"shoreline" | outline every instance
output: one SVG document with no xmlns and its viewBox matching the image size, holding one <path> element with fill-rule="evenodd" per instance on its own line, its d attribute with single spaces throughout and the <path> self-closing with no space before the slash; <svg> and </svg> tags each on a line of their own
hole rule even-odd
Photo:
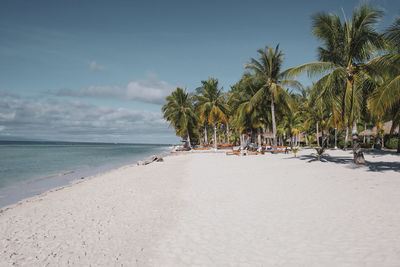
<svg viewBox="0 0 400 267">
<path fill-rule="evenodd" d="M 62 184 L 48 188 L 38 193 L 34 193 L 28 196 L 23 197 L 6 205 L 0 205 L 0 214 L 4 211 L 29 201 L 31 199 L 45 195 L 54 191 L 58 191 L 64 188 L 73 186 L 74 185 L 90 179 L 105 175 L 111 172 L 126 168 L 133 167 L 155 156 L 159 156 L 165 159 L 167 157 L 180 155 L 203 154 L 224 154 L 229 150 L 221 149 L 216 151 L 212 150 L 196 151 L 192 150 L 188 151 L 174 151 L 174 146 L 156 155 L 150 156 L 133 162 L 128 164 L 124 164 L 106 168 L 102 170 L 98 168 L 94 171 L 89 172 L 90 174 L 77 178 L 73 178 L 63 182 Z M 13 185 L 0 188 L 0 193 L 3 189 L 5 191 L 9 189 L 23 185 L 27 185 L 41 181 L 56 178 L 61 176 L 64 177 L 68 175 L 75 175 L 84 172 L 76 172 L 74 169 L 61 175 L 57 174 L 24 181 Z M 367 150 L 363 149 L 363 153 L 373 152 L 377 154 L 371 157 L 381 157 L 386 155 L 395 156 L 399 156 L 395 151 L 391 150 L 381 150 L 383 151 Z M 327 149 L 328 152 L 338 152 L 352 154 L 351 150 L 345 151 L 338 149 Z M 302 151 L 314 151 L 313 147 L 304 147 Z M 353 165 L 353 162 L 349 162 L 353 167 L 362 168 L 366 166 Z M 148 163 L 151 164 L 156 163 L 154 162 L 156 161 Z M 254 156 L 245 156 L 249 158 Z M 268 155 L 270 152 L 266 152 Z M 232 157 L 236 157 L 233 154 Z M 262 157 L 264 155 L 258 155 Z"/>
<path fill-rule="evenodd" d="M 0 188 L 0 214 L 3 210 L 35 197 L 49 192 L 56 191 L 61 189 L 83 181 L 93 177 L 99 176 L 128 166 L 136 165 L 139 162 L 152 157 L 147 155 L 147 157 L 139 159 L 129 163 L 115 163 L 104 166 L 99 166 L 92 168 L 83 168 L 75 170 L 70 170 L 63 173 L 50 175 L 42 177 L 39 177 L 19 182 Z M 158 155 L 164 158 L 171 154 L 173 148 L 167 147 L 158 153 Z"/>
<path fill-rule="evenodd" d="M 66 184 L 55 187 L 47 190 L 41 193 L 28 197 L 22 199 L 15 203 L 0 207 L 0 214 L 8 210 L 24 204 L 30 202 L 34 201 L 39 198 L 44 197 L 50 193 L 51 193 L 62 190 L 66 188 L 69 188 L 77 184 L 94 179 L 97 177 L 106 175 L 118 170 L 123 169 L 128 167 L 132 167 L 136 166 L 136 161 L 135 163 L 119 166 L 121 167 L 114 168 L 103 172 L 88 176 L 74 179 L 69 182 Z"/>
</svg>

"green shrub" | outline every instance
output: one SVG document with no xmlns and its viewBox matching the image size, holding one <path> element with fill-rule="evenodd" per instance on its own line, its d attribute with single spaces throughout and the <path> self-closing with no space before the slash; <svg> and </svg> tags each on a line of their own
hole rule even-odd
<svg viewBox="0 0 400 267">
<path fill-rule="evenodd" d="M 397 149 L 398 145 L 398 138 L 396 137 L 392 138 L 391 138 L 385 143 L 385 147 L 392 149 Z"/>
</svg>

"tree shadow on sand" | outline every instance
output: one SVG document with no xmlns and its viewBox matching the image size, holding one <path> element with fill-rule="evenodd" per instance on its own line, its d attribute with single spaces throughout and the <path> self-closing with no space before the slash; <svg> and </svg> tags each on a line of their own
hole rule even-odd
<svg viewBox="0 0 400 267">
<path fill-rule="evenodd" d="M 373 157 L 374 158 L 382 157 L 386 155 L 395 155 L 399 157 L 399 161 L 394 162 L 384 161 L 378 161 L 370 162 L 372 161 L 367 161 L 366 165 L 358 165 L 354 164 L 352 156 L 335 156 L 325 155 L 321 156 L 321 162 L 329 162 L 333 163 L 346 165 L 350 168 L 354 169 L 367 167 L 369 171 L 376 172 L 380 172 L 391 171 L 400 172 L 400 156 L 394 152 L 390 151 L 364 151 L 365 154 Z M 313 154 L 309 155 L 302 155 L 298 157 L 301 160 L 307 161 L 309 163 L 318 161 L 317 156 L 318 155 Z"/>
</svg>

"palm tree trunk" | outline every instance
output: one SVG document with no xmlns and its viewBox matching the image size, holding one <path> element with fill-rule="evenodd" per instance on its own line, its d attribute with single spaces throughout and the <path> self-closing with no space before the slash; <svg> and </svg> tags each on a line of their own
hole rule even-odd
<svg viewBox="0 0 400 267">
<path fill-rule="evenodd" d="M 360 146 L 359 141 L 356 121 L 354 121 L 353 126 L 352 133 L 353 145 L 353 149 L 354 163 L 359 164 L 366 164 L 363 153 Z"/>
<path fill-rule="evenodd" d="M 327 133 L 327 138 L 326 136 L 327 140 L 327 147 L 331 146 L 330 145 L 330 133 L 328 128 Z"/>
<path fill-rule="evenodd" d="M 286 139 L 287 139 L 286 136 L 286 132 L 283 132 L 283 135 L 282 142 L 281 146 L 285 145 Z"/>
<path fill-rule="evenodd" d="M 201 148 L 203 145 L 204 147 L 204 137 L 203 133 L 200 132 L 200 139 L 199 140 Z"/>
<path fill-rule="evenodd" d="M 264 144 L 267 144 L 268 143 L 266 135 L 266 130 L 264 127 L 262 131 L 262 136 Z"/>
<path fill-rule="evenodd" d="M 261 133 L 260 128 L 257 128 L 258 140 L 258 147 L 260 148 L 262 144 L 261 143 Z"/>
<path fill-rule="evenodd" d="M 363 140 L 364 145 L 366 141 L 366 122 L 364 125 L 364 129 Z"/>
<path fill-rule="evenodd" d="M 187 145 L 190 149 L 191 147 L 192 149 L 191 144 L 189 132 L 187 129 Z"/>
<path fill-rule="evenodd" d="M 326 147 L 326 137 L 324 133 L 324 131 L 322 128 L 321 133 L 321 147 Z"/>
<path fill-rule="evenodd" d="M 214 129 L 214 148 L 216 151 L 217 147 L 217 132 L 216 134 L 217 127 L 215 123 L 216 122 L 213 123 Z"/>
<path fill-rule="evenodd" d="M 398 140 L 397 153 L 400 153 L 400 128 L 399 126 L 398 135 Z"/>
<path fill-rule="evenodd" d="M 227 143 L 230 143 L 230 133 L 229 128 L 229 124 L 227 121 L 226 126 L 226 131 L 227 139 Z"/>
<path fill-rule="evenodd" d="M 305 143 L 307 147 L 308 145 L 308 140 L 307 135 L 303 136 L 305 137 Z"/>
<path fill-rule="evenodd" d="M 208 138 L 207 134 L 208 130 L 207 129 L 207 125 L 205 125 L 204 132 L 204 138 L 205 144 L 209 145 L 208 144 Z"/>
<path fill-rule="evenodd" d="M 375 148 L 379 150 L 382 148 L 380 135 L 379 130 L 377 130 L 377 134 L 375 142 Z"/>
<path fill-rule="evenodd" d="M 335 128 L 335 149 L 337 149 L 337 128 Z"/>
<path fill-rule="evenodd" d="M 316 137 L 317 141 L 316 139 L 317 143 L 318 148 L 320 146 L 319 139 L 319 135 L 318 137 L 319 133 L 318 120 L 316 123 Z"/>
<path fill-rule="evenodd" d="M 348 125 L 347 127 L 346 125 L 346 131 L 345 135 L 346 133 L 345 137 L 344 150 L 347 150 L 348 144 L 348 137 L 349 133 L 348 135 L 349 129 Z"/>
<path fill-rule="evenodd" d="M 271 115 L 272 119 L 273 137 L 273 149 L 274 149 L 273 153 L 276 154 L 277 154 L 277 145 L 276 128 L 275 114 L 274 101 L 274 96 L 272 92 L 271 95 Z"/>
</svg>

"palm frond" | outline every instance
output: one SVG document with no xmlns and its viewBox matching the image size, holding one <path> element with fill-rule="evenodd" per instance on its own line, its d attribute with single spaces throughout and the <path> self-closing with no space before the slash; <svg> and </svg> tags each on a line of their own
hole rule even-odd
<svg viewBox="0 0 400 267">
<path fill-rule="evenodd" d="M 313 62 L 311 63 L 307 63 L 300 66 L 291 68 L 287 70 L 284 72 L 284 76 L 288 78 L 295 78 L 302 74 L 306 72 L 309 77 L 313 77 L 319 75 L 323 75 L 323 74 L 336 68 L 335 64 L 330 62 Z"/>
</svg>

